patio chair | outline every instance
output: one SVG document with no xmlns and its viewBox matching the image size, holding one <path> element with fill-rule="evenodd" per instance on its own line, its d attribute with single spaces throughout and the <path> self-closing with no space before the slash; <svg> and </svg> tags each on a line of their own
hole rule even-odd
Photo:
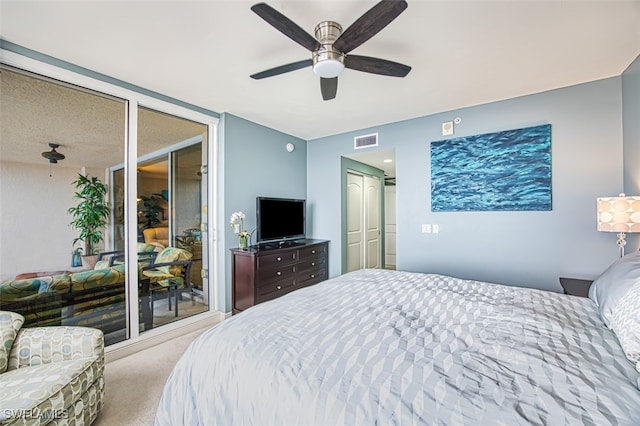
<svg viewBox="0 0 640 426">
<path fill-rule="evenodd" d="M 141 267 L 141 279 L 146 279 L 150 281 L 149 286 L 150 296 L 151 312 L 153 312 L 154 302 L 158 293 L 167 292 L 168 307 L 171 311 L 171 292 L 175 297 L 175 303 L 174 316 L 178 316 L 178 303 L 179 297 L 182 292 L 191 291 L 190 275 L 190 271 L 192 264 L 192 254 L 186 250 L 173 247 L 167 247 L 160 252 L 156 257 L 154 263 Z"/>
</svg>

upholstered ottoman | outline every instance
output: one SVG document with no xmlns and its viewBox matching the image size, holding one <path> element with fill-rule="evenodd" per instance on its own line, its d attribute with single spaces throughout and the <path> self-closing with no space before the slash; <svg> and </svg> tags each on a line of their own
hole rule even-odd
<svg viewBox="0 0 640 426">
<path fill-rule="evenodd" d="M 103 334 L 100 330 L 84 327 L 49 327 L 21 328 L 25 318 L 18 314 L 6 311 L 0 311 L 0 425 L 29 425 L 64 424 L 87 425 L 93 422 L 102 408 L 104 393 L 104 347 Z"/>
</svg>

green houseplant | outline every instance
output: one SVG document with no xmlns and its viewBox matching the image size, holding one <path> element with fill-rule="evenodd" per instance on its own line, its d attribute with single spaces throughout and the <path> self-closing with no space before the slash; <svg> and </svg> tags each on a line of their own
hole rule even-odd
<svg viewBox="0 0 640 426">
<path fill-rule="evenodd" d="M 79 230 L 79 236 L 73 240 L 73 244 L 79 241 L 83 241 L 85 245 L 85 256 L 95 255 L 95 246 L 103 240 L 103 230 L 107 223 L 110 213 L 110 209 L 108 203 L 105 199 L 108 189 L 107 185 L 103 183 L 96 177 L 88 177 L 78 173 L 77 179 L 72 183 L 75 187 L 76 191 L 73 198 L 78 201 L 77 205 L 68 209 L 68 213 L 72 215 L 73 219 L 70 223 L 71 227 Z"/>
<path fill-rule="evenodd" d="M 144 196 L 146 195 L 139 196 L 143 203 L 143 210 L 145 219 L 145 223 L 144 228 L 151 228 L 156 225 L 161 223 L 159 216 L 163 209 L 163 204 L 166 208 L 167 203 L 162 194 L 155 193 L 150 196 Z"/>
</svg>

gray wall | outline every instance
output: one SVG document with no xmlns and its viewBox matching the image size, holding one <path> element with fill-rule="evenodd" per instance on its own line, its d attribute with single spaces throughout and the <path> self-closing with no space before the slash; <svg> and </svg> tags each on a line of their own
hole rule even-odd
<svg viewBox="0 0 640 426">
<path fill-rule="evenodd" d="M 250 233 L 256 228 L 255 205 L 257 196 L 267 196 L 305 199 L 306 195 L 306 160 L 307 156 L 306 141 L 226 113 L 221 115 L 219 129 L 220 154 L 223 161 L 221 173 L 224 177 L 223 190 L 221 197 L 224 226 L 222 230 L 224 266 L 220 268 L 225 271 L 223 279 L 219 282 L 224 284 L 224 288 L 219 288 L 219 296 L 222 302 L 220 308 L 227 312 L 231 311 L 231 290 L 230 249 L 238 246 L 238 241 L 229 224 L 229 218 L 233 212 L 241 211 L 246 214 L 245 227 Z M 295 145 L 294 151 L 290 153 L 286 150 L 286 145 L 289 141 Z M 252 237 L 252 244 L 256 241 L 255 232 Z"/>
<path fill-rule="evenodd" d="M 625 71 L 622 75 L 623 126 L 624 152 L 624 192 L 628 195 L 640 195 L 640 55 Z M 640 234 L 629 234 L 627 237 L 627 252 L 637 249 L 640 244 Z"/>
<path fill-rule="evenodd" d="M 594 278 L 618 256 L 615 234 L 596 232 L 595 203 L 597 196 L 617 195 L 623 188 L 621 76 L 527 96 L 375 127 L 309 141 L 307 168 L 307 200 L 315 209 L 311 232 L 314 237 L 331 239 L 330 276 L 341 274 L 341 254 L 340 181 L 340 156 L 353 152 L 353 136 L 378 132 L 380 149 L 395 148 L 397 177 L 397 266 L 403 270 L 442 273 L 464 278 L 559 291 L 558 276 Z M 544 212 L 430 212 L 430 141 L 446 139 L 441 136 L 441 123 L 460 116 L 463 122 L 455 127 L 455 137 L 473 135 L 548 123 L 552 124 L 552 178 L 553 210 Z M 440 224 L 440 234 L 421 234 L 421 223 Z"/>
</svg>

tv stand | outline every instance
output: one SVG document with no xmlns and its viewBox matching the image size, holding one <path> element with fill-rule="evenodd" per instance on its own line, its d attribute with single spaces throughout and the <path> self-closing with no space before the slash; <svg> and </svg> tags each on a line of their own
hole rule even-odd
<svg viewBox="0 0 640 426">
<path fill-rule="evenodd" d="M 300 288 L 316 284 L 328 278 L 328 240 L 319 240 L 305 239 L 276 242 L 252 246 L 245 250 L 231 249 L 232 259 L 232 302 L 233 314 L 238 313 L 256 304 L 273 299 Z"/>
</svg>

